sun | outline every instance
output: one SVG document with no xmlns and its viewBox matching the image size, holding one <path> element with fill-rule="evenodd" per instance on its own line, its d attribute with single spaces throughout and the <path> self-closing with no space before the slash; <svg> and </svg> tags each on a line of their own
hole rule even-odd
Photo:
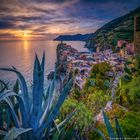
<svg viewBox="0 0 140 140">
<path fill-rule="evenodd" d="M 28 32 L 30 31 L 24 31 L 22 36 L 23 40 L 29 40 L 31 36 L 32 35 Z"/>
</svg>

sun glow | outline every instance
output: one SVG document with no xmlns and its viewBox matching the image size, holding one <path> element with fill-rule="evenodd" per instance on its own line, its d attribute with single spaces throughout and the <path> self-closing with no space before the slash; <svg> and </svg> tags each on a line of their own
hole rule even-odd
<svg viewBox="0 0 140 140">
<path fill-rule="evenodd" d="M 29 40 L 31 37 L 31 35 L 29 31 L 24 31 L 22 37 L 23 40 Z"/>
</svg>

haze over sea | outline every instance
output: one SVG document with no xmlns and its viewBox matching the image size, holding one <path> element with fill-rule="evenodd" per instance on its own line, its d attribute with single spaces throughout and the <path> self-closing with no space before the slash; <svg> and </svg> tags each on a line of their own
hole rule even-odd
<svg viewBox="0 0 140 140">
<path fill-rule="evenodd" d="M 54 41 L 30 41 L 24 40 L 26 41 L 1 41 L 0 44 L 0 67 L 9 67 L 13 66 L 17 68 L 25 77 L 27 82 L 28 82 L 28 85 L 31 85 L 32 81 L 33 66 L 34 62 L 35 54 L 36 52 L 39 57 L 40 60 L 41 58 L 44 50 L 46 55 L 45 72 L 45 83 L 47 80 L 47 76 L 50 71 L 54 70 L 54 68 L 56 60 L 56 52 L 57 44 L 60 42 Z M 10 84 L 17 79 L 14 73 L 0 71 L 0 76 L 2 80 L 7 81 L 7 79 L 10 80 Z M 84 48 L 84 42 L 76 41 L 77 42 L 68 41 L 66 43 L 71 45 L 79 51 L 86 51 L 86 48 Z"/>
</svg>

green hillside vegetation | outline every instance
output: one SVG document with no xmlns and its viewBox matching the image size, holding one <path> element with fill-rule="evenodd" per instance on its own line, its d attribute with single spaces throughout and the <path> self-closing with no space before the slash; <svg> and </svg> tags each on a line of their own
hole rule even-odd
<svg viewBox="0 0 140 140">
<path fill-rule="evenodd" d="M 114 20 L 113 20 L 97 30 L 94 34 L 93 38 L 91 38 L 90 42 L 87 47 L 92 48 L 96 45 L 95 44 L 102 49 L 105 47 L 109 47 L 110 48 L 112 46 L 116 46 L 117 40 L 126 40 L 130 42 L 133 42 L 134 30 L 134 16 L 138 14 L 140 14 L 140 7 L 138 7 L 138 8 L 125 15 Z"/>
<path fill-rule="evenodd" d="M 95 116 L 99 114 L 102 108 L 104 108 L 108 101 L 112 100 L 113 101 L 112 105 L 112 109 L 109 111 L 107 111 L 107 114 L 111 120 L 111 121 L 113 128 L 115 128 L 114 123 L 114 118 L 117 117 L 125 137 L 134 138 L 140 137 L 140 125 L 139 127 L 140 121 L 140 109 L 139 111 L 140 103 L 140 85 L 139 87 L 140 79 L 140 59 L 133 58 L 131 61 L 126 62 L 127 67 L 132 71 L 128 74 L 128 70 L 124 69 L 125 71 L 124 75 L 123 75 L 117 88 L 116 91 L 115 99 L 112 99 L 111 94 L 111 90 L 110 86 L 113 79 L 114 78 L 107 77 L 105 73 L 112 70 L 111 66 L 109 66 L 109 64 L 105 62 L 94 65 L 90 74 L 90 76 L 86 81 L 85 85 L 82 90 L 80 90 L 76 87 L 74 88 L 72 94 L 71 92 L 70 98 L 66 101 L 62 107 L 61 111 L 62 112 L 60 113 L 65 115 L 62 117 L 66 117 L 66 113 L 67 115 L 73 107 L 79 108 L 80 106 L 80 110 L 79 112 L 71 121 L 75 122 L 75 128 L 80 128 L 80 133 L 81 135 L 85 135 L 90 139 L 101 139 L 101 137 L 96 133 L 94 128 L 98 128 L 97 129 L 102 131 L 106 138 L 108 135 L 105 125 L 101 122 L 96 122 L 94 119 Z M 132 76 L 132 80 L 125 79 L 126 75 Z M 79 127 L 82 126 L 84 127 Z"/>
</svg>

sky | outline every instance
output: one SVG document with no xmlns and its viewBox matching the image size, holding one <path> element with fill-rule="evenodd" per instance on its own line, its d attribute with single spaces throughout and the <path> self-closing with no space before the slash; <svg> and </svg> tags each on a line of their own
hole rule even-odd
<svg viewBox="0 0 140 140">
<path fill-rule="evenodd" d="M 123 15 L 136 8 L 140 6 L 140 0 L 0 0 L 0 40 L 45 40 L 52 39 L 59 35 L 64 34 L 78 34 L 93 33 L 99 28 L 111 20 Z"/>
</svg>

